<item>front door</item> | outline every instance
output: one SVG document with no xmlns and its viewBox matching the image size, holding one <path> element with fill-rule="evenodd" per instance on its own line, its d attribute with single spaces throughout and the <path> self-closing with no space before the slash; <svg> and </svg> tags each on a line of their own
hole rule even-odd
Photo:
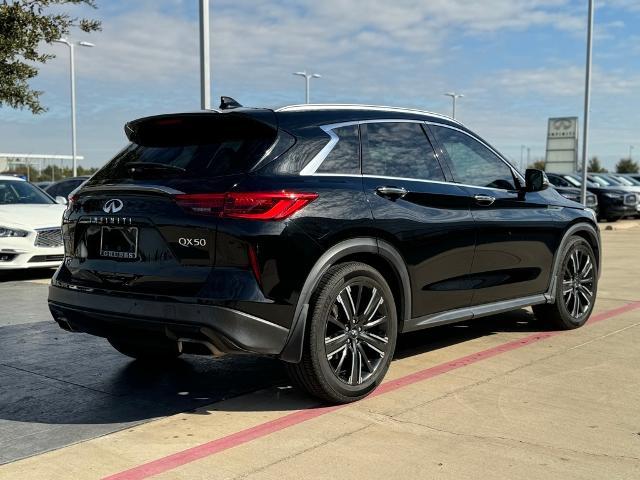
<svg viewBox="0 0 640 480">
<path fill-rule="evenodd" d="M 476 222 L 477 240 L 475 253 L 470 275 L 474 290 L 472 305 L 480 305 L 497 301 L 518 298 L 545 292 L 548 288 L 558 232 L 552 225 L 552 217 L 541 192 L 524 193 L 517 190 L 512 168 L 493 151 L 477 139 L 462 131 L 442 125 L 429 125 L 430 130 L 445 152 L 453 177 L 470 196 L 472 215 Z"/>
</svg>

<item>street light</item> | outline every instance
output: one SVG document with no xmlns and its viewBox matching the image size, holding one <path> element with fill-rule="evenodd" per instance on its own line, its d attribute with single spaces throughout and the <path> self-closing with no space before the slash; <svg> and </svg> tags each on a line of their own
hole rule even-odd
<svg viewBox="0 0 640 480">
<path fill-rule="evenodd" d="M 591 84 L 592 62 L 593 31 L 594 19 L 594 0 L 588 0 L 587 50 L 586 54 L 585 77 L 584 106 L 583 129 L 582 162 L 581 203 L 586 206 L 587 182 L 588 143 L 589 133 L 589 114 L 590 106 Z"/>
<path fill-rule="evenodd" d="M 211 107 L 210 64 L 210 53 L 209 6 L 209 0 L 200 0 L 200 68 L 201 90 L 201 109 L 208 111 Z"/>
<path fill-rule="evenodd" d="M 453 98 L 452 99 L 452 118 L 455 119 L 456 117 L 456 102 L 457 98 L 461 98 L 465 96 L 464 95 L 453 92 L 448 92 L 443 95 Z"/>
<path fill-rule="evenodd" d="M 72 139 L 72 165 L 73 177 L 77 176 L 77 163 L 76 140 L 76 110 L 75 87 L 75 66 L 74 47 L 77 45 L 85 47 L 94 47 L 95 45 L 89 42 L 83 41 L 76 43 L 71 42 L 65 38 L 54 40 L 54 42 L 64 44 L 69 47 L 70 57 L 71 102 L 71 117 Z"/>
<path fill-rule="evenodd" d="M 635 146 L 631 145 L 629 147 L 629 159 L 631 162 L 632 158 L 632 154 L 634 147 Z"/>
<path fill-rule="evenodd" d="M 317 74 L 309 74 L 305 71 L 301 72 L 294 72 L 293 75 L 301 76 L 305 78 L 305 103 L 308 104 L 310 103 L 310 82 L 311 78 L 321 78 L 321 75 Z"/>
</svg>

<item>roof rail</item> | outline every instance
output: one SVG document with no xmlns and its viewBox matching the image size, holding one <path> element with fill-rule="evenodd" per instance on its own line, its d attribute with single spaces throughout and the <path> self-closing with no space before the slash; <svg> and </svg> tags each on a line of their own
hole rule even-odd
<svg viewBox="0 0 640 480">
<path fill-rule="evenodd" d="M 427 115 L 445 119 L 460 124 L 460 122 L 446 115 L 428 111 L 416 109 L 396 107 L 376 105 L 356 104 L 298 104 L 281 107 L 275 110 L 277 112 L 296 111 L 319 110 L 349 110 L 368 110 L 394 112 L 411 113 L 415 113 Z"/>
</svg>

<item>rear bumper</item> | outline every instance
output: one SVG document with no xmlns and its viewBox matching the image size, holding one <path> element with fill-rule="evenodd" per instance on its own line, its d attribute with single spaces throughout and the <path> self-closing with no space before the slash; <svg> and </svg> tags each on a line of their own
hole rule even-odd
<svg viewBox="0 0 640 480">
<path fill-rule="evenodd" d="M 246 313 L 220 306 L 135 299 L 105 295 L 54 286 L 50 286 L 48 302 L 51 313 L 60 326 L 67 330 L 87 333 L 104 337 L 124 337 L 134 341 L 137 335 L 144 339 L 153 336 L 163 336 L 181 342 L 208 345 L 209 350 L 215 353 L 249 353 L 265 355 L 278 355 L 282 352 L 290 331 L 283 327 Z"/>
</svg>

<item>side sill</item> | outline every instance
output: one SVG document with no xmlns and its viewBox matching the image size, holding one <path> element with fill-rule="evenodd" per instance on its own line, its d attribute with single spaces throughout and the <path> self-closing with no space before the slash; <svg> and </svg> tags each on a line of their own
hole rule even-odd
<svg viewBox="0 0 640 480">
<path fill-rule="evenodd" d="M 451 323 L 483 317 L 537 304 L 547 303 L 550 299 L 546 293 L 521 298 L 468 307 L 424 316 L 405 321 L 403 332 L 409 332 Z"/>
</svg>

